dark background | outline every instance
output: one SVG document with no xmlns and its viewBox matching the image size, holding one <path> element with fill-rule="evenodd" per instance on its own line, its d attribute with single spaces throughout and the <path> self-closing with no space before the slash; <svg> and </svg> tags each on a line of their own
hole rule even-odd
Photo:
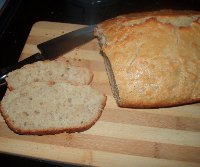
<svg viewBox="0 0 200 167">
<path fill-rule="evenodd" d="M 200 10 L 200 0 L 99 0 L 97 4 L 97 0 L 7 0 L 6 4 L 0 13 L 0 68 L 16 63 L 20 55 L 31 28 L 34 23 L 38 21 L 48 21 L 68 23 L 89 24 L 96 24 L 106 19 L 122 14 L 134 12 L 145 11 L 150 11 L 163 9 L 194 10 Z M 0 160 L 4 166 L 35 166 L 69 166 L 73 165 L 62 164 L 54 163 L 50 162 L 11 155 L 1 154 L 0 152 Z M 5 93 L 6 87 L 0 87 L 0 100 Z"/>
</svg>

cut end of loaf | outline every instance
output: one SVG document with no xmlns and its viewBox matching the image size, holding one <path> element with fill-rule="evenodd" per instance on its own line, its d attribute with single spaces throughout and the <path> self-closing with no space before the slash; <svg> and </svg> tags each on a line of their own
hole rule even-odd
<svg viewBox="0 0 200 167">
<path fill-rule="evenodd" d="M 80 132 L 86 130 L 92 126 L 100 118 L 102 111 L 105 106 L 106 102 L 106 96 L 101 94 L 87 85 L 83 86 L 75 86 L 70 84 L 64 83 L 57 83 L 50 85 L 46 83 L 40 82 L 37 82 L 30 84 L 12 91 L 8 93 L 3 99 L 1 103 L 1 113 L 9 127 L 15 132 L 19 134 L 31 134 L 35 135 L 54 134 L 64 132 L 72 133 L 73 132 Z"/>
<path fill-rule="evenodd" d="M 112 68 L 112 66 L 108 58 L 104 52 L 101 52 L 102 56 L 103 54 L 104 62 L 108 76 L 111 87 L 112 92 L 115 99 L 118 104 L 119 106 L 120 104 L 120 99 L 119 92 L 116 82 L 114 74 Z"/>
</svg>

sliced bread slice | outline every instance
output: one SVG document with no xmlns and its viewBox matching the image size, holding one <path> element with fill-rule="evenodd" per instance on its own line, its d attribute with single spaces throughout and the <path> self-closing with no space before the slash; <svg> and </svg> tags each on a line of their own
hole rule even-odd
<svg viewBox="0 0 200 167">
<path fill-rule="evenodd" d="M 80 132 L 88 129 L 100 118 L 102 111 L 105 106 L 106 102 L 106 96 L 100 93 L 88 85 L 73 85 L 68 83 L 60 82 L 55 83 L 39 82 L 33 82 L 33 83 L 25 85 L 7 93 L 4 97 L 1 102 L 1 113 L 6 122 L 10 129 L 19 134 L 30 134 L 37 135 L 54 134 L 64 132 L 72 133 L 73 132 Z"/>
<path fill-rule="evenodd" d="M 71 66 L 68 62 L 57 60 L 49 61 L 51 60 L 47 60 L 45 61 L 40 61 L 30 64 L 28 64 L 24 66 L 20 69 L 15 70 L 9 73 L 7 78 L 6 79 L 8 86 L 9 89 L 12 90 L 29 83 L 41 81 L 52 82 L 62 81 L 69 82 L 69 83 L 81 85 L 88 84 L 92 81 L 93 75 L 91 71 L 89 69 L 82 67 Z"/>
</svg>

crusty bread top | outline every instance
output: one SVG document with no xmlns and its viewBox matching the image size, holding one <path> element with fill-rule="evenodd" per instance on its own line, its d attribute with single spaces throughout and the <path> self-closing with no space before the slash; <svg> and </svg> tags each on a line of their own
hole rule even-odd
<svg viewBox="0 0 200 167">
<path fill-rule="evenodd" d="M 171 25 L 177 27 L 186 27 L 190 26 L 196 22 L 196 23 L 200 23 L 200 12 L 194 11 L 185 11 L 165 10 L 161 10 L 161 11 L 133 13 L 125 15 L 118 16 L 118 17 L 107 20 L 97 25 L 97 29 L 96 29 L 95 33 L 100 39 L 102 45 L 106 50 L 106 47 L 112 45 L 114 46 L 122 42 L 126 42 L 128 36 L 132 36 L 131 35 L 132 32 L 131 27 L 139 25 L 137 26 L 139 27 L 145 25 L 145 23 L 149 21 L 150 20 L 154 20 L 161 23 Z"/>
<path fill-rule="evenodd" d="M 131 14 L 117 17 L 106 21 L 98 25 L 95 33 L 100 40 L 102 50 L 110 62 L 112 71 L 108 70 L 109 72 L 113 72 L 118 90 L 115 89 L 118 95 L 118 105 L 125 107 L 136 107 L 145 108 L 175 106 L 181 104 L 185 104 L 200 101 L 200 19 L 200 12 L 184 11 L 162 11 L 160 12 L 151 12 L 136 14 Z"/>
<path fill-rule="evenodd" d="M 85 130 L 91 127 L 97 120 L 100 116 L 105 105 L 106 101 L 106 96 L 105 96 L 89 86 L 90 85 L 82 85 L 77 86 L 67 83 L 57 82 L 59 83 L 50 84 L 46 82 L 34 82 L 24 86 L 11 91 L 6 94 L 1 102 L 1 112 L 6 122 L 11 129 L 15 132 L 21 134 L 37 134 L 41 135 L 48 134 L 54 134 L 62 132 L 77 132 Z"/>
<path fill-rule="evenodd" d="M 61 60 L 57 60 L 49 61 L 51 60 L 48 60 L 44 61 L 40 61 L 30 64 L 28 64 L 24 66 L 20 69 L 18 69 L 9 73 L 7 78 L 6 79 L 8 86 L 10 90 L 14 89 L 32 82 L 39 81 L 44 81 L 51 82 L 62 81 L 69 82 L 75 84 L 88 84 L 91 82 L 93 75 L 91 71 L 89 69 L 82 67 L 71 66 L 68 62 Z"/>
</svg>

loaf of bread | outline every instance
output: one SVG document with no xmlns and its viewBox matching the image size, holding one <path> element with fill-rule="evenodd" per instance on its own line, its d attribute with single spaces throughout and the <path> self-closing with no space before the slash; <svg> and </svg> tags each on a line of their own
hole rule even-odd
<svg viewBox="0 0 200 167">
<path fill-rule="evenodd" d="M 56 60 L 50 61 L 51 60 L 47 60 L 45 61 L 40 61 L 30 64 L 28 64 L 24 66 L 20 69 L 15 70 L 9 73 L 7 78 L 6 79 L 8 87 L 11 90 L 15 89 L 26 84 L 38 81 L 54 82 L 63 81 L 71 83 L 81 85 L 88 84 L 92 81 L 93 75 L 91 71 L 86 68 L 82 67 L 71 66 L 68 62 L 60 60 Z"/>
<path fill-rule="evenodd" d="M 200 102 L 200 12 L 190 11 L 182 11 L 165 10 L 159 11 L 124 15 L 102 22 L 98 25 L 95 31 L 95 33 L 99 40 L 104 58 L 107 71 L 114 96 L 119 106 L 123 107 L 144 108 L 154 108 L 174 106 L 192 103 L 196 102 Z"/>
<path fill-rule="evenodd" d="M 68 83 L 60 82 L 56 83 L 40 82 L 34 82 L 8 92 L 6 94 L 1 102 L 1 113 L 10 129 L 19 134 L 30 134 L 37 135 L 54 134 L 64 132 L 78 132 L 86 130 L 92 126 L 98 119 L 101 115 L 103 109 L 106 103 L 106 96 L 100 93 L 88 85 L 73 85 Z"/>
</svg>

